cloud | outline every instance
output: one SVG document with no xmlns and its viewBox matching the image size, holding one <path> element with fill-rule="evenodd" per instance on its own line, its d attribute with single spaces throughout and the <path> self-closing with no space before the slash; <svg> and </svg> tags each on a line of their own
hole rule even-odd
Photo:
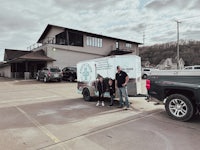
<svg viewBox="0 0 200 150">
<path fill-rule="evenodd" d="M 180 37 L 186 36 L 186 30 L 187 34 L 191 33 L 190 38 L 199 39 L 199 36 L 194 32 L 198 31 L 200 20 L 199 22 L 199 17 L 193 18 L 189 17 L 198 16 L 200 4 L 199 0 L 192 0 L 188 1 L 178 0 L 125 0 L 121 1 L 111 0 L 45 0 L 45 2 L 37 0 L 33 1 L 31 0 L 6 0 L 8 1 L 0 0 L 1 5 L 0 6 L 0 49 L 9 48 L 20 49 L 24 49 L 37 41 L 44 30 L 47 24 L 52 24 L 65 27 L 106 35 L 139 42 L 143 42 L 143 31 L 145 35 L 145 41 L 147 44 L 151 44 L 170 41 L 176 38 L 176 23 L 174 19 L 181 20 L 180 30 L 182 34 Z M 186 18 L 191 18 L 187 20 L 183 20 Z"/>
<path fill-rule="evenodd" d="M 105 9 L 107 7 L 113 6 L 117 3 L 118 3 L 117 1 L 113 0 L 100 0 L 102 1 L 98 0 L 80 0 L 82 1 L 78 0 L 53 0 L 53 2 L 54 4 L 62 9 L 67 10 L 74 10 L 78 11 L 83 10 L 92 10 L 96 11 L 98 10 Z"/>
<path fill-rule="evenodd" d="M 186 8 L 190 5 L 191 1 L 175 0 L 155 0 L 149 3 L 145 6 L 148 10 L 149 9 L 156 11 L 161 10 L 173 9 L 177 9 L 182 10 Z"/>
<path fill-rule="evenodd" d="M 200 32 L 200 30 L 199 29 L 193 30 L 194 29 L 189 29 L 185 31 L 180 34 L 180 37 L 185 40 L 191 40 L 195 38 L 199 38 Z"/>
<path fill-rule="evenodd" d="M 151 38 L 151 41 L 154 41 L 154 43 L 166 43 L 166 41 L 171 42 L 171 41 L 175 41 L 176 40 L 176 36 L 175 35 L 167 36 L 159 35 L 161 36 L 155 36 Z"/>
<path fill-rule="evenodd" d="M 199 7 L 200 9 L 200 1 L 199 0 L 195 0 L 195 2 L 194 0 L 190 8 L 190 9 L 194 9 L 198 11 L 200 11 Z"/>
<path fill-rule="evenodd" d="M 142 23 L 138 24 L 129 23 L 127 24 L 117 25 L 109 27 L 107 30 L 107 32 L 112 33 L 110 32 L 115 33 L 127 32 L 140 34 L 143 33 L 143 32 L 145 28 L 145 24 Z"/>
</svg>

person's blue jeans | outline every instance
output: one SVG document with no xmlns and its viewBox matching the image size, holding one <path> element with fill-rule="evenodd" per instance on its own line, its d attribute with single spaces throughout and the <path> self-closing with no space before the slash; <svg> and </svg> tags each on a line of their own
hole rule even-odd
<svg viewBox="0 0 200 150">
<path fill-rule="evenodd" d="M 124 105 L 123 97 L 125 97 L 125 103 L 126 107 L 130 108 L 129 107 L 129 103 L 128 96 L 127 87 L 126 86 L 124 87 L 120 87 L 119 90 L 119 94 L 120 102 L 119 100 L 120 106 L 121 107 L 125 106 Z"/>
<path fill-rule="evenodd" d="M 114 97 L 114 95 L 111 95 L 110 98 L 111 102 L 110 100 L 110 105 L 113 105 Z"/>
</svg>

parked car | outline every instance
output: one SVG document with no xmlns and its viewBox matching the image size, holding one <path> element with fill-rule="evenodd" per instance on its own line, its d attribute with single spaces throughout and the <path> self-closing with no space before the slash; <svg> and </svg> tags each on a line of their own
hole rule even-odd
<svg viewBox="0 0 200 150">
<path fill-rule="evenodd" d="M 142 78 L 144 79 L 148 79 L 146 78 L 150 75 L 152 70 L 157 70 L 159 69 L 151 68 L 142 68 Z"/>
<path fill-rule="evenodd" d="M 62 79 L 67 81 L 74 82 L 77 78 L 77 68 L 75 67 L 66 67 L 62 69 L 63 75 Z"/>
<path fill-rule="evenodd" d="M 195 65 L 193 66 L 188 66 L 184 67 L 184 70 L 193 70 L 200 69 L 200 65 Z"/>
<path fill-rule="evenodd" d="M 62 79 L 62 74 L 61 70 L 57 67 L 47 67 L 43 68 L 44 69 L 38 71 L 36 75 L 36 78 L 39 82 L 39 80 L 43 80 L 45 82 L 52 81 L 56 81 L 60 82 Z"/>
</svg>

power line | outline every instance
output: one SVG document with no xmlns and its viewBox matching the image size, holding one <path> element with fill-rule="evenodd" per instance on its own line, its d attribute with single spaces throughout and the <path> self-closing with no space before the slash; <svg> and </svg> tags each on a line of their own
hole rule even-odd
<svg viewBox="0 0 200 150">
<path fill-rule="evenodd" d="M 149 30 L 153 29 L 157 27 L 159 27 L 163 25 L 168 26 L 169 24 L 173 24 L 169 22 L 170 23 L 165 23 L 159 24 L 155 25 L 157 24 L 150 24 L 150 27 L 146 26 L 148 28 L 145 28 L 146 31 Z M 185 20 L 190 20 L 194 18 L 200 17 L 200 15 L 196 15 L 198 16 L 194 16 L 185 18 L 179 19 L 180 20 L 183 22 Z M 152 27 L 151 28 L 151 26 L 152 26 Z"/>
<path fill-rule="evenodd" d="M 193 16 L 180 19 L 180 20 L 184 21 L 182 20 L 186 20 L 194 18 L 200 17 L 200 15 L 196 15 L 198 16 Z"/>
</svg>

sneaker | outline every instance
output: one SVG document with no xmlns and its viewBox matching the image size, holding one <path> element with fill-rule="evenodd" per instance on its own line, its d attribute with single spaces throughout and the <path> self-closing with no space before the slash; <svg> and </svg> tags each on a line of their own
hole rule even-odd
<svg viewBox="0 0 200 150">
<path fill-rule="evenodd" d="M 96 105 L 97 106 L 99 106 L 100 105 L 99 100 Z"/>
<path fill-rule="evenodd" d="M 128 107 L 126 106 L 122 109 L 126 110 L 130 110 L 129 105 Z"/>
<path fill-rule="evenodd" d="M 122 108 L 124 107 L 120 105 L 119 107 L 118 105 L 118 108 Z"/>
<path fill-rule="evenodd" d="M 102 106 L 105 106 L 104 101 L 102 101 Z"/>
<path fill-rule="evenodd" d="M 122 109 L 124 110 L 134 110 L 130 107 L 127 107 L 127 106 Z"/>
<path fill-rule="evenodd" d="M 128 110 L 126 106 L 122 108 L 124 109 L 122 110 Z"/>
</svg>

